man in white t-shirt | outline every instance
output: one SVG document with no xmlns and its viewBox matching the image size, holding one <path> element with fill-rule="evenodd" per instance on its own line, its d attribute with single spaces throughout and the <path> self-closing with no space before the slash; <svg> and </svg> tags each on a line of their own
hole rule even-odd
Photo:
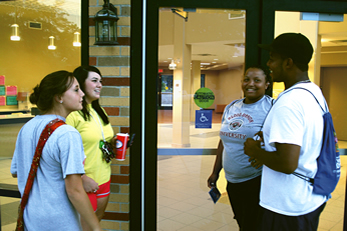
<svg viewBox="0 0 347 231">
<path fill-rule="evenodd" d="M 304 35 L 297 33 L 287 33 L 279 35 L 270 45 L 262 44 L 258 46 L 270 51 L 270 58 L 267 64 L 270 69 L 274 82 L 284 82 L 285 89 L 278 97 L 264 123 L 262 138 L 266 148 L 261 150 L 261 142 L 250 139 L 246 140 L 244 150 L 254 161 L 252 165 L 264 164 L 260 196 L 260 204 L 263 208 L 263 216 L 260 230 L 267 231 L 300 231 L 310 231 L 317 230 L 320 215 L 328 198 L 314 193 L 312 185 L 308 182 L 291 174 L 295 171 L 305 176 L 313 178 L 317 171 L 317 157 L 319 156 L 322 144 L 323 126 L 322 110 L 310 92 L 302 89 L 292 89 L 298 87 L 307 89 L 313 93 L 321 105 L 325 105 L 325 100 L 319 87 L 310 81 L 308 75 L 308 65 L 313 53 L 313 48 L 310 42 Z"/>
</svg>

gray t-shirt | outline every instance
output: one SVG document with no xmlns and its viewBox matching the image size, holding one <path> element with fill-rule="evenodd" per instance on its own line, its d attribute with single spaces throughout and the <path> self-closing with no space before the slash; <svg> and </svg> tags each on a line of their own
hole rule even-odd
<svg viewBox="0 0 347 231">
<path fill-rule="evenodd" d="M 67 195 L 65 187 L 65 179 L 67 175 L 76 174 L 84 174 L 83 162 L 85 157 L 82 142 L 80 135 L 76 129 L 69 125 L 62 125 L 56 129 L 47 141 L 44 147 L 35 179 L 29 195 L 29 199 L 24 211 L 24 222 L 27 230 L 59 230 L 70 231 L 82 230 L 79 220 L 79 215 L 71 203 Z M 65 118 L 55 115 L 36 116 L 23 126 L 18 135 L 14 154 L 11 165 L 11 174 L 17 174 L 19 192 L 23 195 L 24 190 L 34 154 L 40 136 L 45 126 L 52 120 L 58 118 L 65 121 Z"/>
<path fill-rule="evenodd" d="M 232 103 L 227 106 L 224 111 L 220 133 L 220 137 L 223 143 L 224 148 L 223 153 L 223 167 L 225 172 L 225 176 L 228 181 L 232 183 L 240 183 L 255 178 L 261 174 L 262 168 L 256 169 L 250 165 L 249 158 L 244 152 L 244 143 L 247 138 L 252 138 L 257 132 L 261 130 L 264 120 L 273 103 L 273 99 L 266 95 L 263 98 L 256 102 L 251 104 L 245 104 L 242 99 Z"/>
</svg>

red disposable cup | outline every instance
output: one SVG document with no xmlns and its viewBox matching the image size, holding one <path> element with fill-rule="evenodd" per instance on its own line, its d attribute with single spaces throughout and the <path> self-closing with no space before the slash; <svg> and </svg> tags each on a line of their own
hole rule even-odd
<svg viewBox="0 0 347 231">
<path fill-rule="evenodd" d="M 116 145 L 116 160 L 120 161 L 124 161 L 126 156 L 127 147 L 127 143 L 129 138 L 129 134 L 125 133 L 117 133 L 117 135 L 116 140 L 117 138 Z"/>
</svg>

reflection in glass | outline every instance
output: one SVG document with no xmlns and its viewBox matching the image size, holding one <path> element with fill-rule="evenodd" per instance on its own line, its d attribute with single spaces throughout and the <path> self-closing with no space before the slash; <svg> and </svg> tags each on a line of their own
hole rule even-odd
<svg viewBox="0 0 347 231">
<path fill-rule="evenodd" d="M 24 0 L 22 1 L 0 1 L 0 48 L 1 52 L 0 61 L 0 161 L 1 170 L 0 179 L 0 186 L 9 185 L 14 185 L 16 189 L 17 180 L 11 177 L 10 166 L 15 146 L 16 139 L 19 131 L 24 124 L 23 120 L 28 120 L 34 116 L 30 111 L 31 106 L 28 102 L 27 96 L 43 77 L 54 71 L 61 70 L 66 70 L 71 71 L 81 64 L 81 52 L 79 47 L 73 46 L 74 32 L 81 32 L 80 24 L 81 0 L 61 1 L 49 0 L 45 1 L 31 0 Z M 18 205 L 19 199 L 6 197 L 2 197 L 0 201 L 1 205 L 1 225 L 2 230 L 14 230 L 18 211 Z M 6 105 L 6 101 L 3 100 L 7 93 L 6 92 L 3 85 L 15 86 L 17 94 L 12 96 L 17 102 L 12 105 Z M 57 46 L 57 50 L 48 50 L 47 45 Z M 10 39 L 10 35 L 15 41 Z M 54 43 L 52 37 L 49 36 L 54 36 Z"/>
<path fill-rule="evenodd" d="M 20 41 L 20 38 L 18 32 L 18 27 L 20 27 L 16 24 L 12 24 L 14 25 L 11 25 L 12 30 L 11 39 L 13 41 Z"/>
<path fill-rule="evenodd" d="M 236 226 L 226 194 L 223 171 L 217 184 L 222 194 L 221 198 L 215 206 L 208 193 L 207 179 L 211 172 L 215 158 L 214 153 L 219 141 L 219 132 L 222 113 L 216 110 L 236 99 L 242 98 L 241 82 L 244 66 L 245 42 L 245 11 L 229 9 L 185 9 L 176 7 L 174 11 L 170 8 L 159 8 L 159 44 L 158 65 L 159 69 L 158 78 L 158 103 L 158 192 L 157 196 L 158 206 L 157 230 L 216 230 L 223 227 L 227 230 L 233 230 Z M 201 109 L 193 102 L 193 95 L 200 87 L 205 87 L 214 92 L 215 102 L 207 110 L 212 110 L 212 124 L 211 129 L 201 129 L 195 128 L 195 112 Z M 162 107 L 165 93 L 172 97 L 172 109 Z M 169 65 L 173 60 L 177 68 L 170 70 Z M 175 12 L 184 12 L 184 17 Z"/>
</svg>

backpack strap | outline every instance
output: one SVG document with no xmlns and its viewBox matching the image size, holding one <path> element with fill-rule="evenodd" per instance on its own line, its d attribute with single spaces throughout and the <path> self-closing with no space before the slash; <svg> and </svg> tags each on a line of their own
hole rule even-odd
<svg viewBox="0 0 347 231">
<path fill-rule="evenodd" d="M 308 91 L 315 99 L 318 104 L 322 110 L 323 112 L 327 112 L 328 110 L 326 102 L 325 103 L 325 111 L 323 108 L 320 104 L 318 100 L 313 93 L 309 90 L 305 88 L 300 87 L 296 87 L 291 89 L 288 91 L 284 93 L 286 93 L 292 90 L 296 89 L 300 89 Z"/>
<path fill-rule="evenodd" d="M 305 88 L 300 87 L 296 87 L 289 90 L 290 91 L 296 89 L 300 89 L 308 91 L 313 96 L 320 107 L 324 113 L 328 112 L 327 106 L 325 101 L 325 106 L 326 110 L 324 110 L 322 106 L 320 104 L 318 100 L 312 92 Z M 291 173 L 295 176 L 296 176 L 302 179 L 308 181 L 312 186 L 314 183 L 314 179 L 309 177 L 305 176 L 302 174 L 295 172 Z M 286 94 L 288 92 L 287 90 Z"/>
</svg>

